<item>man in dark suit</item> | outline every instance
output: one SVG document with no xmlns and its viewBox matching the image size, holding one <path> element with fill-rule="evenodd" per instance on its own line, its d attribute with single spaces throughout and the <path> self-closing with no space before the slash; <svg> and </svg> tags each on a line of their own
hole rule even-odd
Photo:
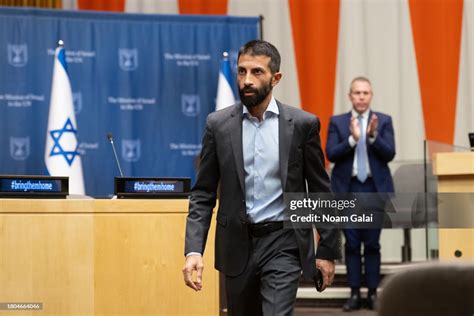
<svg viewBox="0 0 474 316">
<path fill-rule="evenodd" d="M 339 257 L 337 230 L 319 230 L 320 238 L 315 256 L 313 229 L 283 229 L 283 221 L 287 219 L 283 197 L 283 192 L 306 192 L 306 184 L 310 192 L 329 192 L 329 180 L 325 170 L 319 134 L 320 122 L 315 116 L 301 110 L 280 103 L 273 98 L 272 89 L 281 80 L 280 65 L 280 56 L 276 48 L 268 42 L 255 40 L 247 43 L 239 50 L 238 65 L 238 84 L 241 103 L 210 114 L 207 120 L 198 175 L 191 194 L 187 220 L 185 248 L 186 260 L 183 272 L 186 285 L 197 291 L 202 287 L 203 263 L 202 259 L 218 188 L 220 195 L 215 241 L 215 267 L 224 274 L 229 315 L 292 315 L 301 270 L 305 278 L 312 279 L 317 273 L 316 266 L 323 272 L 324 287 L 331 285 L 334 275 L 334 259 Z M 192 277 L 196 270 L 196 279 Z"/>
<path fill-rule="evenodd" d="M 330 121 L 326 149 L 327 158 L 334 163 L 331 179 L 331 187 L 334 192 L 393 192 L 394 188 L 392 179 L 388 164 L 395 156 L 395 149 L 394 134 L 391 117 L 382 113 L 370 111 L 370 105 L 373 95 L 370 81 L 364 77 L 358 77 L 352 80 L 349 94 L 349 98 L 352 104 L 352 110 L 345 114 L 333 116 Z M 347 269 L 348 282 L 351 289 L 351 296 L 343 308 L 345 312 L 361 308 L 360 290 L 361 282 L 361 243 L 364 243 L 364 268 L 368 291 L 368 308 L 373 309 L 380 277 L 380 245 L 379 241 L 381 229 L 344 229 L 345 241 L 345 257 Z"/>
</svg>

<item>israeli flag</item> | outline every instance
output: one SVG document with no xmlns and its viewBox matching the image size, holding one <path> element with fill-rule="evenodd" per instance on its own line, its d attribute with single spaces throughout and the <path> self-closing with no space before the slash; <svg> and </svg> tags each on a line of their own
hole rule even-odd
<svg viewBox="0 0 474 316">
<path fill-rule="evenodd" d="M 232 88 L 233 87 L 232 72 L 230 62 L 228 58 L 228 52 L 223 52 L 223 58 L 221 62 L 219 74 L 217 94 L 216 101 L 216 111 L 227 107 L 235 104 L 235 99 Z"/>
<path fill-rule="evenodd" d="M 69 194 L 85 195 L 83 172 L 82 167 L 81 158 L 78 152 L 77 127 L 74 111 L 72 91 L 67 71 L 65 51 L 62 40 L 59 44 L 55 51 L 49 113 L 47 130 L 46 134 L 45 163 L 48 171 L 51 176 L 69 176 Z"/>
</svg>

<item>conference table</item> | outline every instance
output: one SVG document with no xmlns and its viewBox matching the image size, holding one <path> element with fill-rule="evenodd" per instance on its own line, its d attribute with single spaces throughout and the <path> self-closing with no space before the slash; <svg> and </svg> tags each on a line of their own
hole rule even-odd
<svg viewBox="0 0 474 316">
<path fill-rule="evenodd" d="M 184 263 L 184 249 L 185 225 L 188 203 L 186 199 L 165 200 L 51 199 L 0 199 L 0 304 L 15 303 L 42 303 L 42 310 L 0 310 L 0 315 L 219 315 L 219 283 L 218 274 L 214 267 L 214 242 L 215 220 L 211 224 L 204 261 L 205 265 L 202 291 L 195 292 L 184 285 L 181 269 Z"/>
</svg>

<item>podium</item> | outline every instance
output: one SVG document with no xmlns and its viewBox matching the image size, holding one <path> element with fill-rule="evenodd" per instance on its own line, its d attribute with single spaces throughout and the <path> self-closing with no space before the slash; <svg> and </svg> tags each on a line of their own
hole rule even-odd
<svg viewBox="0 0 474 316">
<path fill-rule="evenodd" d="M 185 227 L 188 204 L 186 200 L 41 200 L 0 199 L 0 303 L 43 303 L 42 311 L 24 311 L 0 310 L 0 315 L 195 315 L 219 315 L 218 273 L 214 268 L 214 243 L 215 221 L 211 224 L 204 261 L 203 290 L 197 293 L 185 286 L 181 270 L 184 264 L 184 249 Z"/>
<path fill-rule="evenodd" d="M 463 199 L 449 199 L 451 203 L 439 203 L 438 208 L 439 234 L 439 256 L 440 260 L 474 260 L 474 202 L 473 195 L 465 195 Z M 474 192 L 474 152 L 444 152 L 434 154 L 433 165 L 433 174 L 438 177 L 438 183 L 437 185 L 438 193 L 459 193 Z M 465 227 L 466 228 L 442 228 L 453 226 L 449 223 L 455 221 L 459 227 Z"/>
</svg>

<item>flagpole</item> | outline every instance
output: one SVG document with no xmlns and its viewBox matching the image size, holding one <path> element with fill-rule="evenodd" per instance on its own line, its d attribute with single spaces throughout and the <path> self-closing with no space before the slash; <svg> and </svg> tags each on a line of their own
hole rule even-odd
<svg viewBox="0 0 474 316">
<path fill-rule="evenodd" d="M 58 40 L 54 58 L 48 121 L 46 133 L 45 160 L 46 169 L 51 176 L 69 176 L 69 194 L 85 195 L 85 191 L 81 157 L 78 151 L 79 145 L 77 137 L 77 125 L 74 110 L 72 89 L 67 69 L 67 63 L 63 40 Z"/>
</svg>

